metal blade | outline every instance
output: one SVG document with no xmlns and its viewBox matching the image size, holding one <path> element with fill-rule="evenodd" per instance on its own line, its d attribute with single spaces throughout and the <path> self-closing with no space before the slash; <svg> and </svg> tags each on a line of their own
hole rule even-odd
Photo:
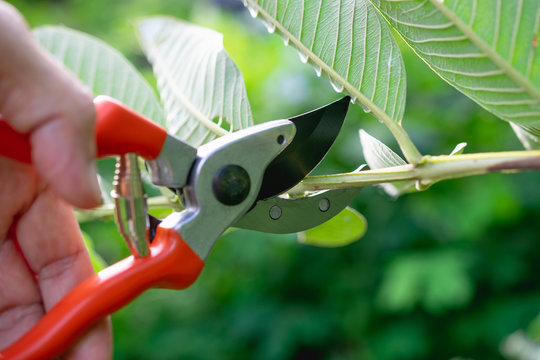
<svg viewBox="0 0 540 360">
<path fill-rule="evenodd" d="M 330 219 L 336 215 L 352 202 L 362 187 L 354 188 L 332 190 L 322 191 L 305 197 L 288 199 L 280 197 L 275 197 L 257 202 L 256 206 L 239 219 L 233 226 L 241 228 L 279 234 L 300 232 L 312 228 Z"/>
<path fill-rule="evenodd" d="M 265 172 L 257 200 L 265 199 L 281 193 L 293 187 L 312 171 L 321 161 L 325 156 L 338 135 L 346 116 L 350 100 L 349 96 L 307 113 L 288 119 L 296 125 L 296 134 L 291 144 L 270 163 Z"/>
</svg>

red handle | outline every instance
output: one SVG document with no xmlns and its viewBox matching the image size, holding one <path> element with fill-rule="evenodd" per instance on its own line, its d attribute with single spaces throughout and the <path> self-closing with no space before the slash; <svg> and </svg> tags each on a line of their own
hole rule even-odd
<svg viewBox="0 0 540 360">
<path fill-rule="evenodd" d="M 204 263 L 174 230 L 158 227 L 155 239 L 151 245 L 151 254 L 144 258 L 129 257 L 103 270 L 79 285 L 69 293 L 55 306 L 25 335 L 9 347 L 0 353 L 0 360 L 36 359 L 49 359 L 60 355 L 87 329 L 100 319 L 117 310 L 127 304 L 148 288 L 155 286 L 174 289 L 183 289 L 191 285 L 201 272 Z"/>
<path fill-rule="evenodd" d="M 4 121 L 0 115 L 0 155 L 1 155 L 26 163 L 31 163 L 31 148 L 28 134 L 22 134 L 17 132 L 5 121 Z"/>
<path fill-rule="evenodd" d="M 94 101 L 97 114 L 95 133 L 97 152 L 99 158 L 115 155 L 122 155 L 128 153 L 136 153 L 148 160 L 152 160 L 159 156 L 168 133 L 158 125 L 113 99 L 105 96 L 98 96 Z M 32 163 L 32 152 L 29 134 L 23 134 L 16 132 L 0 115 L 0 155 L 8 157 L 26 163 Z"/>
</svg>

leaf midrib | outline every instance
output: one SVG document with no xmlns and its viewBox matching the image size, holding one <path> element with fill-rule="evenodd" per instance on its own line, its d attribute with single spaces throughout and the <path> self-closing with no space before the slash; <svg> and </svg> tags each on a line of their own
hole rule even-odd
<svg viewBox="0 0 540 360">
<path fill-rule="evenodd" d="M 325 63 L 309 49 L 298 39 L 292 35 L 289 31 L 253 0 L 244 0 L 245 5 L 251 7 L 264 17 L 266 21 L 271 23 L 301 51 L 309 57 L 315 65 L 319 66 L 323 70 L 331 77 L 337 81 L 353 96 L 360 101 L 383 123 L 387 126 L 398 142 L 406 158 L 412 163 L 416 164 L 421 161 L 422 156 L 416 147 L 409 138 L 407 134 L 401 126 L 401 122 L 393 119 L 383 110 L 344 79 L 334 70 Z"/>
<path fill-rule="evenodd" d="M 182 92 L 175 84 L 168 81 L 174 93 L 177 98 L 196 119 L 209 130 L 218 136 L 223 136 L 228 134 L 228 132 L 213 122 L 205 116 L 196 108 L 194 104 L 189 101 L 182 93 Z M 151 42 L 145 42 L 151 49 L 152 53 L 161 54 L 160 49 Z M 172 79 L 173 75 L 167 67 L 162 66 L 162 69 L 167 79 Z M 160 61 L 157 56 L 154 61 Z"/>
<path fill-rule="evenodd" d="M 372 101 L 360 92 L 355 89 L 352 85 L 333 69 L 324 62 L 311 50 L 292 34 L 260 6 L 252 0 L 247 0 L 250 6 L 256 9 L 266 20 L 271 22 L 281 33 L 289 38 L 289 39 L 299 50 L 308 55 L 311 60 L 333 78 L 339 82 L 350 94 L 354 96 L 370 109 L 377 117 L 383 121 L 389 128 L 395 121 Z"/>
<path fill-rule="evenodd" d="M 525 89 L 529 95 L 535 99 L 540 104 L 540 90 L 535 87 L 529 80 L 520 73 L 508 62 L 493 49 L 483 40 L 468 26 L 463 22 L 446 6 L 440 0 L 430 0 L 433 6 L 437 8 L 442 13 L 459 29 L 468 37 L 468 39 L 485 52 L 488 57 L 497 65 L 513 80 Z"/>
</svg>

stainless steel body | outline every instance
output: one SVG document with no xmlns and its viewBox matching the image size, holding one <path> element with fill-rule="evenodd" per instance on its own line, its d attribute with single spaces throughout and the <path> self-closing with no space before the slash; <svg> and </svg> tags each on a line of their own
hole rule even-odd
<svg viewBox="0 0 540 360">
<path fill-rule="evenodd" d="M 215 242 L 228 227 L 233 226 L 273 233 L 284 233 L 297 232 L 319 225 L 337 214 L 352 201 L 360 189 L 324 191 L 298 198 L 289 199 L 278 195 L 301 181 L 324 157 L 338 135 L 346 115 L 350 100 L 346 97 L 320 108 L 287 120 L 277 120 L 258 125 L 226 135 L 202 146 L 198 150 L 169 135 L 158 158 L 150 164 L 154 184 L 177 188 L 184 204 L 185 210 L 170 215 L 160 223 L 154 221 L 152 230 L 158 226 L 174 229 L 204 261 Z"/>
<path fill-rule="evenodd" d="M 197 150 L 188 144 L 173 136 L 168 134 L 160 154 L 154 161 L 148 162 L 152 175 L 152 182 L 157 185 L 178 188 L 183 187 L 186 183 L 191 166 L 196 157 Z"/>
<path fill-rule="evenodd" d="M 171 228 L 177 231 L 180 235 L 197 254 L 201 259 L 205 260 L 215 243 L 224 231 L 249 210 L 255 201 L 259 192 L 265 170 L 268 165 L 293 139 L 295 132 L 295 127 L 293 123 L 287 120 L 277 120 L 258 125 L 236 132 L 213 141 L 200 147 L 188 180 L 182 191 L 185 208 L 182 212 L 174 213 L 163 220 L 159 227 Z M 224 203 L 220 198 L 219 187 L 215 185 L 220 182 L 223 170 L 231 168 L 236 169 L 241 167 L 247 174 L 249 183 L 247 191 L 233 193 L 236 203 L 230 204 Z M 228 184 L 232 184 L 236 188 L 234 175 L 232 179 L 223 179 Z"/>
<path fill-rule="evenodd" d="M 316 226 L 332 218 L 349 205 L 362 188 L 352 188 L 350 189 L 343 189 L 322 191 L 298 198 L 276 197 L 258 201 L 255 207 L 238 220 L 233 226 L 241 228 L 279 234 L 300 232 Z"/>
</svg>

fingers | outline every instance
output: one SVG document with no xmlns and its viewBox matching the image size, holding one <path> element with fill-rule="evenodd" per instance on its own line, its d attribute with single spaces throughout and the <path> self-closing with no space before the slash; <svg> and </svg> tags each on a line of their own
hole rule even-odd
<svg viewBox="0 0 540 360">
<path fill-rule="evenodd" d="M 95 148 L 94 133 L 95 111 L 91 95 L 73 76 L 42 50 L 32 36 L 21 16 L 9 5 L 0 0 L 0 47 L 2 51 L 0 58 L 0 114 L 19 132 L 30 133 L 33 150 L 33 161 L 42 178 L 46 180 L 54 191 L 74 206 L 87 208 L 97 206 L 100 201 L 100 193 L 95 171 Z"/>
<path fill-rule="evenodd" d="M 96 177 L 94 131 L 95 111 L 91 96 L 79 82 L 42 50 L 32 37 L 22 17 L 7 3 L 0 1 L 0 101 L 0 113 L 16 131 L 30 134 L 35 170 L 0 158 L 0 201 L 0 301 L 0 348 L 19 337 L 68 292 L 79 283 L 93 274 L 91 263 L 84 247 L 78 226 L 71 208 L 57 196 L 78 207 L 92 207 L 99 204 L 100 192 Z M 110 325 L 105 321 L 93 328 L 69 353 L 74 358 L 110 358 L 112 347 Z M 8 229 L 17 217 L 17 239 L 24 257 L 17 251 L 14 240 L 7 237 Z M 49 185 L 45 191 L 39 191 L 36 172 Z"/>
<path fill-rule="evenodd" d="M 8 233 L 13 223 L 22 211 L 29 207 L 36 191 L 37 185 L 37 179 L 35 171 L 32 167 L 20 164 L 12 160 L 0 158 L 0 166 L 2 170 L 0 174 L 0 211 L 0 349 L 4 348 L 22 335 L 42 316 L 44 311 L 42 306 L 40 292 L 34 277 L 27 267 L 22 257 L 17 250 L 13 238 L 8 238 Z"/>
<path fill-rule="evenodd" d="M 44 311 L 41 302 L 41 298 L 38 286 L 33 276 L 29 271 L 24 261 L 16 249 L 14 242 L 11 239 L 3 242 L 0 246 L 0 349 L 4 349 L 28 331 L 43 315 Z"/>
<path fill-rule="evenodd" d="M 85 249 L 76 220 L 70 207 L 49 190 L 40 189 L 35 169 L 12 160 L 0 158 L 0 221 L 0 349 L 5 348 L 25 333 L 53 306 L 69 291 L 79 283 L 93 274 L 91 263 Z M 107 319 L 98 324 L 79 340 L 66 357 L 70 359 L 109 359 L 112 349 L 111 333 L 109 320 Z M 14 231 L 18 238 L 21 251 L 25 254 L 26 262 L 16 248 L 12 234 L 14 222 L 17 226 Z"/>
<path fill-rule="evenodd" d="M 110 318 L 106 318 L 99 322 L 86 333 L 84 337 L 77 342 L 63 357 L 65 360 L 87 360 L 85 359 L 101 360 L 110 359 L 112 355 L 111 328 Z"/>
<path fill-rule="evenodd" d="M 100 204 L 101 196 L 96 174 L 93 123 L 93 107 L 91 112 L 86 111 L 91 115 L 87 119 L 78 125 L 73 121 L 61 116 L 44 122 L 32 132 L 31 139 L 33 154 L 32 154 L 34 165 L 43 179 L 50 184 L 51 189 L 72 205 L 82 208 L 91 208 Z M 77 117 L 73 117 L 79 120 L 83 119 L 83 112 Z"/>
<path fill-rule="evenodd" d="M 48 310 L 71 289 L 83 280 L 93 274 L 90 260 L 83 243 L 77 222 L 70 207 L 56 196 L 52 191 L 45 190 L 37 196 L 32 205 L 20 218 L 17 224 L 16 233 L 20 247 L 31 269 L 37 276 L 40 289 L 42 294 L 44 307 Z"/>
<path fill-rule="evenodd" d="M 8 231 L 19 215 L 30 206 L 37 190 L 38 184 L 38 178 L 35 169 L 30 166 L 19 163 L 13 160 L 4 158 L 0 156 L 0 244 L 1 245 L 8 235 Z"/>
<path fill-rule="evenodd" d="M 37 274 L 38 286 L 42 296 L 43 306 L 46 312 L 59 301 L 62 297 L 83 280 L 93 275 L 92 266 L 84 245 L 77 222 L 70 206 L 60 199 L 51 190 L 45 190 L 35 199 L 31 208 L 20 218 L 17 228 L 17 236 L 21 248 L 31 269 Z M 81 358 L 104 359 L 110 358 L 112 351 L 112 339 L 110 326 L 108 320 L 104 320 L 89 331 L 70 351 L 70 358 L 77 359 Z"/>
</svg>

